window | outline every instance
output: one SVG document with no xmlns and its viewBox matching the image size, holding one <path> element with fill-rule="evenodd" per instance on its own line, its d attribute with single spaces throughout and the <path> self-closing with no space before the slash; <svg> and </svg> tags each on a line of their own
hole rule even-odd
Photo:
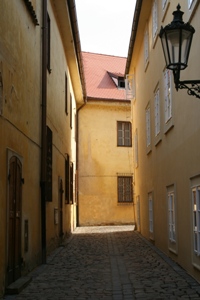
<svg viewBox="0 0 200 300">
<path fill-rule="evenodd" d="M 70 167 L 69 156 L 67 153 L 65 161 L 65 203 L 68 204 L 69 204 L 70 200 Z"/>
<path fill-rule="evenodd" d="M 146 29 L 144 37 L 144 52 L 145 66 L 145 68 L 148 63 L 149 59 L 149 38 L 148 29 Z"/>
<path fill-rule="evenodd" d="M 65 112 L 67 116 L 68 114 L 68 81 L 66 73 L 65 75 Z"/>
<path fill-rule="evenodd" d="M 194 0 L 188 0 L 188 8 L 190 9 Z"/>
<path fill-rule="evenodd" d="M 165 8 L 168 0 L 162 0 L 162 5 L 163 11 Z"/>
<path fill-rule="evenodd" d="M 200 255 L 200 186 L 198 186 L 192 189 L 192 196 L 193 214 L 193 235 L 194 251 L 199 257 Z"/>
<path fill-rule="evenodd" d="M 157 34 L 158 26 L 158 13 L 157 4 L 157 0 L 154 0 L 152 12 L 152 28 L 153 40 L 155 40 Z"/>
<path fill-rule="evenodd" d="M 49 72 L 50 73 L 51 73 L 50 60 L 50 36 L 51 26 L 49 14 L 47 14 L 47 68 Z"/>
<path fill-rule="evenodd" d="M 153 200 L 152 193 L 150 193 L 148 194 L 149 210 L 149 232 L 152 233 L 153 233 L 154 230 L 153 229 L 154 225 L 153 222 L 154 224 L 153 219 Z"/>
<path fill-rule="evenodd" d="M 118 203 L 129 203 L 133 202 L 132 195 L 132 176 L 118 176 Z"/>
<path fill-rule="evenodd" d="M 159 89 L 157 89 L 154 95 L 154 99 L 155 111 L 155 136 L 157 136 L 160 132 L 160 102 Z"/>
<path fill-rule="evenodd" d="M 73 201 L 73 171 L 74 167 L 72 161 L 70 164 L 70 202 L 72 205 Z"/>
<path fill-rule="evenodd" d="M 151 143 L 151 139 L 150 130 L 151 132 L 150 123 L 150 107 L 148 106 L 146 110 L 146 139 L 147 147 L 149 147 Z"/>
<path fill-rule="evenodd" d="M 70 92 L 70 127 L 72 130 L 72 96 Z"/>
<path fill-rule="evenodd" d="M 171 119 L 172 115 L 172 104 L 171 87 L 171 71 L 167 69 L 164 72 L 164 89 L 165 107 L 165 123 L 166 123 Z"/>
<path fill-rule="evenodd" d="M 129 122 L 124 122 L 118 121 L 117 124 L 117 146 L 126 146 L 131 147 L 132 145 L 131 128 L 131 123 Z"/>
<path fill-rule="evenodd" d="M 118 80 L 118 88 L 120 89 L 124 89 L 125 87 L 125 81 L 123 77 L 119 77 Z"/>
<path fill-rule="evenodd" d="M 168 191 L 168 196 L 167 194 L 168 202 L 168 218 L 169 234 L 169 238 L 170 242 L 176 242 L 176 234 L 175 217 L 175 200 L 174 191 Z"/>
</svg>

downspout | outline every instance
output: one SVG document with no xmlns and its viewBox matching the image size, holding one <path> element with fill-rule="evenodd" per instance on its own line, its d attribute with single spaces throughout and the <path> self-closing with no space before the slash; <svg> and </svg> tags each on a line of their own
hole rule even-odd
<svg viewBox="0 0 200 300">
<path fill-rule="evenodd" d="M 47 38 L 47 0 L 43 0 L 43 10 L 42 14 L 43 18 L 42 33 L 42 105 L 41 126 L 42 126 L 41 131 L 41 183 L 40 181 L 41 187 L 41 243 L 42 263 L 45 264 L 46 262 L 46 116 L 47 104 L 46 106 L 47 98 L 47 42 L 46 44 Z"/>
<path fill-rule="evenodd" d="M 77 110 L 76 129 L 77 127 L 76 134 L 76 166 L 77 182 L 77 193 L 76 197 L 77 201 L 76 200 L 77 206 L 77 207 L 76 214 L 77 212 L 76 218 L 77 222 L 76 226 L 78 227 L 80 225 L 79 222 L 79 172 L 78 174 L 79 168 L 79 113 L 82 108 L 87 104 L 87 100 L 85 97 L 85 101 L 84 104 L 81 105 Z"/>
<path fill-rule="evenodd" d="M 80 77 L 82 86 L 83 96 L 84 103 L 77 109 L 76 128 L 77 128 L 76 133 L 76 176 L 77 180 L 76 193 L 76 204 L 77 202 L 76 217 L 77 222 L 76 226 L 79 226 L 79 179 L 78 181 L 79 176 L 78 172 L 79 168 L 79 120 L 79 113 L 82 108 L 87 104 L 87 100 L 86 85 L 85 81 L 83 64 L 82 59 L 81 46 L 79 33 L 76 9 L 75 0 L 67 0 L 68 4 L 69 12 L 72 28 L 73 35 L 75 42 L 74 44 L 77 58 Z"/>
</svg>

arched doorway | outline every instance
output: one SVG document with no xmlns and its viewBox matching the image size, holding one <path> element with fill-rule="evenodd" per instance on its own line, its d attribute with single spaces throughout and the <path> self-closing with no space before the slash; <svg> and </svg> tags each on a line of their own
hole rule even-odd
<svg viewBox="0 0 200 300">
<path fill-rule="evenodd" d="M 8 178 L 9 180 L 9 187 L 8 192 L 9 190 L 8 201 L 9 199 L 8 208 L 8 216 L 9 220 L 8 225 L 8 257 L 7 280 L 8 285 L 17 280 L 21 275 L 21 218 L 22 190 L 22 165 L 18 157 L 12 156 L 9 161 L 9 174 Z"/>
</svg>

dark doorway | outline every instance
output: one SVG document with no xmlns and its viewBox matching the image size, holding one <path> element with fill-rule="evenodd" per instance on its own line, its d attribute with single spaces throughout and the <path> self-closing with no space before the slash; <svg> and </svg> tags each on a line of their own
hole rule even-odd
<svg viewBox="0 0 200 300">
<path fill-rule="evenodd" d="M 8 232 L 8 254 L 7 283 L 8 285 L 17 280 L 21 275 L 21 213 L 22 191 L 22 165 L 19 159 L 15 156 L 12 156 L 9 162 L 9 222 L 8 227 L 9 225 Z"/>
</svg>

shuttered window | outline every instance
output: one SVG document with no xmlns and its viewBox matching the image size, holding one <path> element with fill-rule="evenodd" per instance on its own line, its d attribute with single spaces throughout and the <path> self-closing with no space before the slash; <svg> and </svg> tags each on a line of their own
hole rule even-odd
<svg viewBox="0 0 200 300">
<path fill-rule="evenodd" d="M 132 180 L 133 182 L 132 176 L 118 176 L 118 202 L 121 203 L 129 203 L 133 202 L 132 191 Z"/>
<path fill-rule="evenodd" d="M 117 146 L 124 146 L 131 147 L 132 145 L 131 128 L 131 123 L 129 122 L 122 122 L 118 121 L 117 124 Z"/>
</svg>

